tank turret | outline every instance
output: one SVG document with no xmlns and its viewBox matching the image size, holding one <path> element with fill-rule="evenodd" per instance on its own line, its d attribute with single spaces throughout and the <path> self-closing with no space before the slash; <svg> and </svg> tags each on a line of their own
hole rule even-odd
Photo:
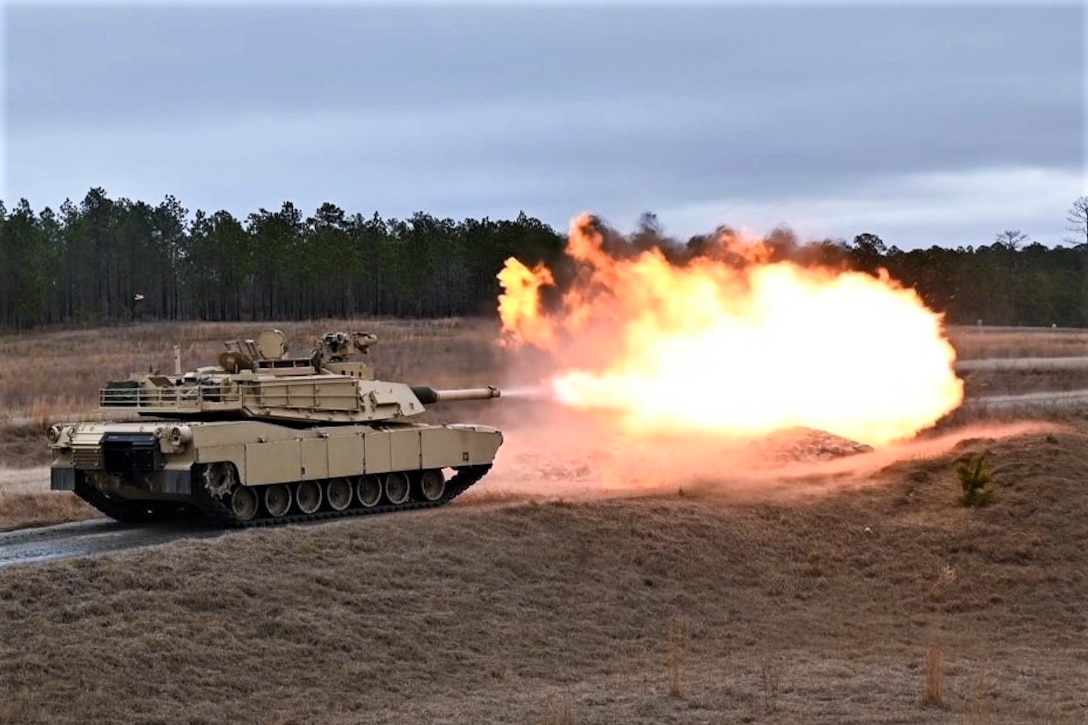
<svg viewBox="0 0 1088 725">
<path fill-rule="evenodd" d="M 277 330 L 263 334 L 259 340 L 231 340 L 226 343 L 227 350 L 219 355 L 217 367 L 203 367 L 174 377 L 158 374 L 136 373 L 121 381 L 111 381 L 99 392 L 101 408 L 128 410 L 139 415 L 212 419 L 247 418 L 306 423 L 360 423 L 399 419 L 424 413 L 426 405 L 444 401 L 499 398 L 500 392 L 496 387 L 444 390 L 374 379 L 373 369 L 365 363 L 348 360 L 356 350 L 365 354 L 378 338 L 375 334 L 334 332 L 321 336 L 307 356 L 289 358 L 285 336 Z"/>
<path fill-rule="evenodd" d="M 280 523 L 324 516 L 397 510 L 445 503 L 484 476 L 502 443 L 502 433 L 488 426 L 459 424 L 427 425 L 411 421 L 430 405 L 451 401 L 495 399 L 502 395 L 496 387 L 444 389 L 376 379 L 370 365 L 350 359 L 357 353 L 366 355 L 378 336 L 367 332 L 331 332 L 320 336 L 306 356 L 291 356 L 285 334 L 271 329 L 254 339 L 229 340 L 214 364 L 175 374 L 133 373 L 124 380 L 109 381 L 98 393 L 101 409 L 134 414 L 131 422 L 88 422 L 49 428 L 49 443 L 53 450 L 52 489 L 72 491 L 115 519 L 141 521 L 197 513 L 231 524 Z"/>
</svg>

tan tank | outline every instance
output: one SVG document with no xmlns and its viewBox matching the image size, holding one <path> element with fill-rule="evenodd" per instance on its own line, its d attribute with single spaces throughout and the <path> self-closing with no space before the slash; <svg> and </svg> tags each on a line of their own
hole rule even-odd
<svg viewBox="0 0 1088 725">
<path fill-rule="evenodd" d="M 323 335 L 307 357 L 289 357 L 286 336 L 272 329 L 253 340 L 229 340 L 215 365 L 183 373 L 175 352 L 175 375 L 133 373 L 124 381 L 111 381 L 99 392 L 102 410 L 133 412 L 131 422 L 89 422 L 51 426 L 47 434 L 53 454 L 51 489 L 73 492 L 110 517 L 127 523 L 160 520 L 197 514 L 230 525 L 266 525 L 337 516 L 404 510 L 444 505 L 483 477 L 488 472 L 503 441 L 502 432 L 489 426 L 464 424 L 423 424 L 410 420 L 434 402 L 498 398 L 501 392 L 495 387 L 448 390 L 377 380 L 368 364 L 349 360 L 354 352 L 364 353 L 377 339 L 374 334 L 334 332 Z"/>
</svg>

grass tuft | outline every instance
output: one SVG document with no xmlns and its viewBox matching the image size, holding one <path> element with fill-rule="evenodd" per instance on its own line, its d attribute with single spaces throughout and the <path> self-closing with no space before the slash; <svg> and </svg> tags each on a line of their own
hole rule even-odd
<svg viewBox="0 0 1088 725">
<path fill-rule="evenodd" d="M 925 661 L 925 688 L 922 699 L 922 705 L 926 707 L 944 707 L 943 690 L 943 667 L 942 644 L 939 637 L 933 636 L 927 645 Z"/>
<path fill-rule="evenodd" d="M 666 663 L 668 682 L 668 693 L 670 697 L 679 698 L 686 696 L 686 690 L 683 672 L 686 654 L 685 650 L 686 626 L 681 620 L 674 618 L 669 623 Z"/>
<path fill-rule="evenodd" d="M 549 697 L 546 703 L 540 720 L 536 721 L 538 725 L 576 725 L 577 720 L 569 703 L 565 702 L 557 704 Z"/>
<path fill-rule="evenodd" d="M 956 465 L 955 470 L 961 484 L 962 492 L 960 499 L 962 505 L 970 507 L 984 506 L 992 500 L 993 493 L 992 489 L 988 487 L 992 479 L 988 452 L 983 452 L 960 461 Z"/>
<path fill-rule="evenodd" d="M 776 663 L 770 659 L 763 659 L 760 664 L 762 695 L 762 705 L 764 713 L 775 713 L 778 709 L 779 681 L 779 672 Z"/>
<path fill-rule="evenodd" d="M 976 680 L 973 697 L 967 712 L 965 720 L 968 725 L 991 725 L 989 698 L 989 690 L 984 671 L 980 671 Z"/>
</svg>

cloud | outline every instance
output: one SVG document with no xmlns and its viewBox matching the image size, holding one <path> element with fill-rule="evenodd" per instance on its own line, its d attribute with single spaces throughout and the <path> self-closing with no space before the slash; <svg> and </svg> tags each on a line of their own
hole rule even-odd
<svg viewBox="0 0 1088 725">
<path fill-rule="evenodd" d="M 568 217 L 588 208 L 623 217 L 651 208 L 686 231 L 705 231 L 721 222 L 746 223 L 728 210 L 752 215 L 753 227 L 771 218 L 847 236 L 878 208 L 902 239 L 977 237 L 985 225 L 1045 228 L 1063 179 L 1081 168 L 1084 130 L 1081 7 L 921 7 L 908 5 L 881 8 L 713 6 L 690 8 L 286 6 L 16 6 L 8 12 L 7 190 L 41 208 L 101 185 L 111 194 L 151 200 L 173 193 L 190 207 L 246 213 L 290 199 L 307 209 L 329 200 L 353 211 L 403 217 L 416 209 L 455 217 L 512 214 L 523 208 L 563 228 Z M 990 177 L 1021 184 L 1018 195 L 986 187 Z M 1038 197 L 1032 212 L 1015 202 Z M 933 215 L 910 214 L 911 203 Z"/>
<path fill-rule="evenodd" d="M 844 238 L 848 241 L 864 231 L 878 234 L 889 245 L 906 249 L 930 247 L 980 246 L 990 244 L 1001 231 L 1018 228 L 1047 246 L 1059 243 L 1064 235 L 1064 214 L 1082 186 L 1083 178 L 1077 171 L 1022 167 L 1013 167 L 888 176 L 851 189 L 849 193 L 788 195 L 770 202 L 755 202 L 745 199 L 720 199 L 658 209 L 658 217 L 669 232 L 683 239 L 725 223 L 760 234 L 782 224 L 792 227 L 803 239 Z M 635 219 L 634 209 L 616 210 L 621 220 Z"/>
</svg>

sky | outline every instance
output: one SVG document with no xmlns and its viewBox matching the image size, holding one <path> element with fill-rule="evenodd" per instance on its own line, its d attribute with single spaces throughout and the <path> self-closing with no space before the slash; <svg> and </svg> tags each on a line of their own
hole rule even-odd
<svg viewBox="0 0 1088 725">
<path fill-rule="evenodd" d="M 642 212 L 654 211 L 666 232 L 682 239 L 726 225 L 762 234 L 784 224 L 806 239 L 842 238 L 868 231 L 901 248 L 989 244 L 1003 230 L 1017 229 L 1049 247 L 1070 236 L 1065 216 L 1074 199 L 1088 193 L 1085 171 L 1085 9 L 1081 3 L 692 3 L 413 3 L 100 3 L 8 2 L 3 9 L 3 175 L 0 196 L 8 206 L 25 197 L 35 210 L 81 199 L 94 186 L 111 195 L 155 203 L 170 194 L 191 210 L 227 210 L 241 217 L 291 201 L 308 214 L 327 201 L 350 212 L 404 218 L 419 210 L 441 217 L 512 218 L 521 210 L 563 230 L 579 212 L 594 212 L 619 229 L 631 230 Z"/>
</svg>

